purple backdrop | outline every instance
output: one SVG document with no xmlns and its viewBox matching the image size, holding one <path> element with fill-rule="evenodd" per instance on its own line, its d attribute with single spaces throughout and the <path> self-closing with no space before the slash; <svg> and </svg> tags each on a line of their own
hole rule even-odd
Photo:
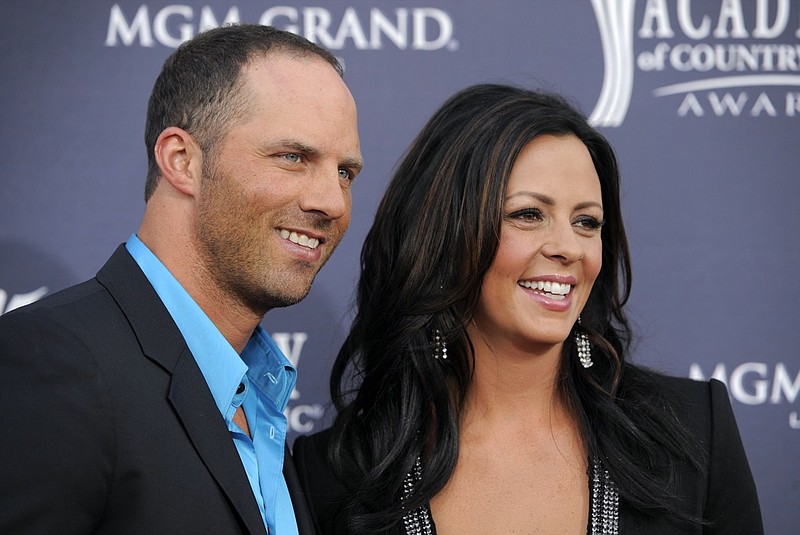
<svg viewBox="0 0 800 535">
<path fill-rule="evenodd" d="M 355 186 L 353 223 L 345 239 L 303 304 L 268 314 L 264 324 L 299 366 L 300 380 L 288 413 L 293 436 L 326 425 L 328 370 L 348 324 L 360 246 L 392 168 L 425 120 L 452 93 L 475 82 L 509 82 L 558 91 L 572 98 L 610 138 L 620 157 L 626 221 L 633 251 L 634 289 L 630 308 L 639 336 L 634 359 L 678 375 L 721 378 L 728 384 L 761 497 L 767 534 L 796 534 L 800 520 L 800 420 L 800 327 L 795 305 L 800 301 L 798 233 L 800 226 L 800 3 L 796 0 L 528 0 L 322 1 L 314 3 L 256 0 L 159 1 L 5 0 L 0 6 L 0 107 L 0 313 L 92 276 L 116 246 L 137 228 L 142 211 L 146 161 L 142 136 L 146 101 L 162 62 L 181 40 L 226 21 L 259 22 L 293 30 L 333 50 L 346 62 L 346 78 L 357 101 L 366 167 Z"/>
</svg>

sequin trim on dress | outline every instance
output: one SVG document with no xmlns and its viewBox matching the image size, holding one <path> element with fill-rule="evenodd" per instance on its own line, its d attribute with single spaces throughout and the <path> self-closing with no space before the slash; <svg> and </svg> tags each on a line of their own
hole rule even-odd
<svg viewBox="0 0 800 535">
<path fill-rule="evenodd" d="M 406 535 L 433 535 L 433 531 L 429 506 L 427 504 L 406 513 L 403 518 L 404 527 Z M 405 476 L 403 484 L 403 493 L 401 498 L 401 502 L 406 502 L 412 494 L 415 488 L 422 479 L 422 467 L 420 457 L 418 456 L 411 471 Z"/>
</svg>

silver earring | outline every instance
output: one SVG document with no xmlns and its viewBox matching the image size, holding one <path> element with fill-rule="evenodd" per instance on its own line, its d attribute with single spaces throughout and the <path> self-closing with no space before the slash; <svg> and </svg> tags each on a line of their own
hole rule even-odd
<svg viewBox="0 0 800 535">
<path fill-rule="evenodd" d="M 576 328 L 575 341 L 576 341 L 578 357 L 581 364 L 584 368 L 588 368 L 592 366 L 593 362 L 591 358 L 591 346 L 587 335 Z M 577 324 L 580 325 L 581 321 L 579 315 Z"/>
<path fill-rule="evenodd" d="M 443 360 L 447 358 L 447 347 L 446 342 L 443 338 L 439 329 L 436 329 L 434 335 L 434 358 L 439 360 L 440 356 Z"/>
</svg>

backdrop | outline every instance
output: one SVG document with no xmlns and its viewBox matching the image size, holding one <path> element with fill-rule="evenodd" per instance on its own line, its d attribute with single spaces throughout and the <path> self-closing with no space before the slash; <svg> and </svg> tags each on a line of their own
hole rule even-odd
<svg viewBox="0 0 800 535">
<path fill-rule="evenodd" d="M 136 229 L 142 214 L 146 159 L 143 136 L 146 101 L 162 62 L 181 41 L 206 28 L 233 21 L 267 23 L 299 33 L 333 50 L 346 63 L 346 79 L 358 103 L 365 169 L 355 184 L 351 230 L 303 303 L 267 314 L 264 325 L 299 368 L 300 376 L 288 413 L 292 437 L 322 428 L 329 420 L 327 380 L 330 366 L 349 322 L 360 247 L 388 178 L 405 149 L 432 112 L 455 91 L 478 82 L 507 82 L 557 91 L 571 98 L 613 142 L 621 163 L 624 211 L 633 253 L 634 284 L 630 310 L 639 335 L 634 360 L 677 375 L 726 381 L 759 490 L 768 534 L 796 534 L 800 523 L 800 325 L 798 319 L 800 256 L 800 145 L 800 2 L 796 0 L 412 0 L 284 1 L 254 0 L 108 1 L 100 0 L 4 0 L 0 7 L 0 114 L 0 314 L 92 276 L 114 249 Z"/>
</svg>

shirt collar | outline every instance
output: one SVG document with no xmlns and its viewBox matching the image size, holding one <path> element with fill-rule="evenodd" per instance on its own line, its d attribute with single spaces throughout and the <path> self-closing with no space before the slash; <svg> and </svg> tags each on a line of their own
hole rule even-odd
<svg viewBox="0 0 800 535">
<path fill-rule="evenodd" d="M 241 354 L 241 358 L 248 367 L 247 375 L 253 385 L 265 396 L 274 403 L 279 411 L 283 412 L 287 405 L 295 386 L 297 373 L 294 367 L 263 328 L 259 324 Z"/>
<path fill-rule="evenodd" d="M 283 412 L 296 382 L 296 370 L 260 325 L 255 330 L 240 357 L 203 311 L 163 264 L 136 235 L 132 234 L 125 246 L 144 273 L 174 320 L 203 375 L 221 414 L 225 416 L 243 376 L 247 373 L 249 380 Z"/>
</svg>

